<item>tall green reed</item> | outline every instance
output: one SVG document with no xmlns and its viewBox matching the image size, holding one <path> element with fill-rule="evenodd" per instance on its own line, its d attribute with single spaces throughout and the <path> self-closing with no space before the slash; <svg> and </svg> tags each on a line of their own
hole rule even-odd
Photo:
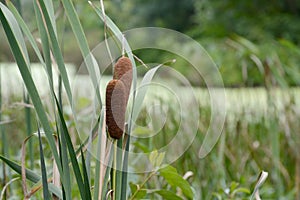
<svg viewBox="0 0 300 200">
<path fill-rule="evenodd" d="M 38 184 L 41 180 L 44 190 L 44 198 L 49 198 L 47 191 L 47 177 L 56 176 L 60 177 L 62 187 L 60 191 L 59 185 L 49 183 L 49 191 L 57 197 L 64 199 L 72 199 L 72 178 L 71 173 L 73 170 L 75 176 L 80 195 L 82 199 L 91 199 L 91 194 L 90 159 L 85 160 L 84 153 L 86 149 L 87 143 L 80 144 L 78 149 L 75 149 L 75 144 L 72 143 L 67 124 L 63 114 L 62 97 L 62 90 L 56 91 L 53 81 L 53 64 L 57 65 L 60 73 L 60 83 L 62 82 L 67 95 L 68 103 L 73 104 L 73 99 L 69 79 L 64 62 L 62 51 L 58 41 L 56 21 L 52 2 L 38 0 L 33 2 L 38 30 L 41 41 L 42 50 L 38 49 L 38 44 L 36 39 L 29 30 L 21 15 L 10 1 L 6 2 L 8 7 L 0 3 L 0 18 L 13 54 L 26 87 L 28 95 L 24 97 L 24 101 L 29 103 L 29 96 L 34 107 L 34 111 L 42 127 L 54 158 L 53 165 L 57 167 L 58 172 L 46 173 L 46 167 L 40 139 L 39 140 L 42 176 L 29 169 L 25 170 L 26 179 Z M 51 101 L 55 118 L 55 127 L 49 120 L 41 98 L 38 92 L 34 81 L 30 73 L 30 63 L 23 35 L 24 33 L 37 56 L 41 64 L 47 73 L 50 92 Z M 96 91 L 98 101 L 101 107 L 102 103 L 95 74 L 94 58 L 90 52 L 86 38 L 72 2 L 68 0 L 63 0 L 62 3 L 78 43 L 81 51 L 86 63 Z M 97 188 L 94 197 L 100 199 L 104 198 L 106 192 L 107 182 L 109 179 L 107 172 L 111 169 L 103 170 L 104 166 L 97 164 L 100 173 L 96 172 L 95 182 L 101 186 L 101 189 Z M 117 198 L 126 198 L 127 187 L 126 174 L 119 171 L 116 174 L 116 179 L 118 183 L 118 187 L 114 193 L 118 195 Z M 100 16 L 106 18 L 108 27 L 115 33 L 119 35 L 119 40 L 123 45 L 124 39 L 120 31 L 107 16 Z M 10 160 L 4 155 L 0 157 L 4 162 L 17 172 L 21 174 L 21 168 L 24 167 Z M 32 133 L 31 126 L 31 119 L 30 110 L 26 108 L 25 111 L 28 135 Z M 104 115 L 99 115 L 99 120 L 94 130 L 99 127 L 99 139 L 104 134 L 102 127 Z M 125 48 L 129 57 L 133 63 L 134 68 L 133 73 L 135 73 L 135 66 L 131 50 L 127 42 Z M 104 141 L 99 140 L 98 148 L 106 151 L 99 154 L 103 154 L 110 151 L 111 147 L 102 148 Z M 115 162 L 118 165 L 123 162 L 122 153 L 117 153 Z M 32 160 L 32 144 L 30 141 L 30 160 Z M 130 139 L 127 140 L 126 148 L 128 151 Z M 132 127 L 129 119 L 129 135 Z M 122 142 L 118 142 L 118 147 L 122 149 Z M 94 7 L 95 10 L 101 12 L 99 8 Z M 81 161 L 77 160 L 78 156 L 82 157 Z M 134 78 L 134 88 L 136 83 L 136 78 Z M 126 162 L 123 166 L 126 170 Z M 124 176 L 123 183 L 121 180 L 123 175 Z"/>
</svg>

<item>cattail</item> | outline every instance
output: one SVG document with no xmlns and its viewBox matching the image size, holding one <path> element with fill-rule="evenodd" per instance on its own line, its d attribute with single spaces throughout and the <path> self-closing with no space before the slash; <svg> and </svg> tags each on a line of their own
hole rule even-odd
<svg viewBox="0 0 300 200">
<path fill-rule="evenodd" d="M 117 139 L 121 138 L 124 130 L 125 118 L 126 104 L 126 92 L 125 87 L 122 81 L 118 80 L 111 80 L 108 84 L 106 90 L 106 124 L 108 128 L 109 135 L 113 138 Z"/>
<path fill-rule="evenodd" d="M 120 58 L 115 65 L 113 77 L 113 79 L 117 79 L 122 81 L 125 86 L 126 91 L 125 95 L 126 99 L 125 104 L 127 107 L 127 104 L 129 97 L 132 80 L 132 64 L 129 58 L 123 56 L 123 57 Z"/>
</svg>

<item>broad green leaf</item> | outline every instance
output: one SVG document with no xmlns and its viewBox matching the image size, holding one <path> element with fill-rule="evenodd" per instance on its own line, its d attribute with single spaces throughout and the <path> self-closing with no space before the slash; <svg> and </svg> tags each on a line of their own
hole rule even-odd
<svg viewBox="0 0 300 200">
<path fill-rule="evenodd" d="M 246 188 L 242 187 L 235 189 L 232 193 L 233 196 L 235 196 L 235 194 L 239 193 L 250 194 L 250 190 Z"/>
<path fill-rule="evenodd" d="M 182 198 L 177 195 L 173 192 L 166 190 L 153 190 L 155 191 L 151 191 L 151 193 L 153 192 L 158 194 L 165 200 L 183 200 Z"/>
<path fill-rule="evenodd" d="M 178 174 L 175 168 L 171 166 L 168 166 L 159 170 L 160 175 L 164 177 L 164 178 L 171 186 L 175 188 L 178 187 L 182 190 L 183 194 L 189 199 L 193 199 L 193 197 L 194 195 L 190 185 L 183 177 Z"/>
<path fill-rule="evenodd" d="M 136 127 L 133 131 L 134 135 L 138 136 L 142 135 L 141 136 L 145 135 L 146 136 L 150 134 L 151 132 L 150 128 L 146 127 L 143 127 L 140 126 Z"/>
<path fill-rule="evenodd" d="M 235 190 L 239 185 L 239 183 L 232 181 L 234 182 L 231 182 L 230 186 L 230 190 L 231 192 Z"/>
<path fill-rule="evenodd" d="M 145 153 L 149 153 L 151 151 L 148 146 L 142 143 L 137 140 L 137 141 L 134 142 L 133 145 L 138 148 L 140 149 Z"/>
<path fill-rule="evenodd" d="M 157 167 L 161 165 L 165 155 L 164 151 L 163 153 L 160 153 L 156 150 L 155 150 L 151 152 L 149 156 L 150 163 L 151 163 L 153 167 Z"/>
<path fill-rule="evenodd" d="M 163 153 L 159 153 L 156 159 L 156 166 L 159 167 L 162 163 L 165 157 L 165 152 L 161 152 Z"/>
<path fill-rule="evenodd" d="M 215 196 L 218 200 L 222 200 L 222 196 L 219 194 L 215 192 L 214 193 L 213 191 L 212 196 Z"/>
<path fill-rule="evenodd" d="M 137 185 L 131 182 L 129 184 L 131 191 L 131 192 L 133 195 L 136 191 L 138 187 Z"/>
<path fill-rule="evenodd" d="M 134 199 L 141 199 L 146 196 L 147 192 L 147 190 L 145 189 L 139 189 L 139 191 L 135 195 Z M 130 185 L 131 193 L 134 194 L 137 190 L 139 186 L 130 182 L 129 185 Z"/>
<path fill-rule="evenodd" d="M 158 155 L 158 154 L 157 150 L 155 150 L 151 152 L 149 156 L 149 160 L 152 165 L 155 166 L 156 159 Z"/>
</svg>

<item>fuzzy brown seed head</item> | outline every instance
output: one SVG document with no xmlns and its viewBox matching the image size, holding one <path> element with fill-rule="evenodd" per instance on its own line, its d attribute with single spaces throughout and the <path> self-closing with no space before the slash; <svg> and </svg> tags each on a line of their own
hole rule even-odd
<svg viewBox="0 0 300 200">
<path fill-rule="evenodd" d="M 115 65 L 113 77 L 113 79 L 117 79 L 122 81 L 125 86 L 126 90 L 126 104 L 127 106 L 128 99 L 129 97 L 132 80 L 132 64 L 129 58 L 125 57 L 121 57 L 117 62 Z"/>
<path fill-rule="evenodd" d="M 106 90 L 106 124 L 108 128 L 109 135 L 113 138 L 117 139 L 121 138 L 124 131 L 125 118 L 126 106 L 126 92 L 125 87 L 122 81 L 118 80 L 111 80 L 108 84 Z"/>
</svg>

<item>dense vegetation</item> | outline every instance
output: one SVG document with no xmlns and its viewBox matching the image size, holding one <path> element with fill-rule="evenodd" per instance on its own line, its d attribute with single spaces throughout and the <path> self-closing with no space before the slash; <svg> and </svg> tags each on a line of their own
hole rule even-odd
<svg viewBox="0 0 300 200">
<path fill-rule="evenodd" d="M 174 0 L 163 1 L 153 0 L 149 1 L 133 0 L 104 1 L 107 12 L 121 30 L 128 30 L 133 28 L 149 26 L 158 26 L 173 29 L 184 33 L 199 41 L 213 58 L 219 67 L 226 86 L 260 86 L 264 84 L 263 67 L 270 65 L 272 73 L 285 79 L 289 85 L 299 85 L 299 69 L 298 65 L 300 56 L 299 44 L 300 40 L 298 23 L 300 19 L 300 2 L 293 0 L 275 0 L 271 2 L 251 1 L 213 1 L 203 0 L 199 1 L 191 0 L 178 1 Z M 103 32 L 98 28 L 102 26 L 95 13 L 91 13 L 89 5 L 82 1 L 75 1 L 75 5 L 91 48 L 95 47 L 103 37 Z M 65 21 L 61 11 L 58 11 L 58 28 L 63 32 L 64 48 L 66 61 L 75 63 L 78 67 L 82 61 L 78 47 L 73 43 L 74 38 L 69 23 Z M 31 15 L 32 6 L 29 0 L 20 2 L 20 8 L 32 31 L 36 31 L 36 25 L 34 19 Z M 145 62 L 156 56 L 158 62 L 163 62 L 171 56 L 166 53 L 152 51 L 151 53 L 135 52 Z M 0 61 L 13 60 L 8 50 L 9 46 L 2 44 Z M 184 64 L 179 62 L 174 67 L 186 74 Z M 33 51 L 28 52 L 36 61 Z M 59 7 L 59 3 L 54 1 L 55 5 Z M 1 40 L 5 40 L 2 33 Z"/>
<path fill-rule="evenodd" d="M 82 36 L 80 30 L 74 28 L 77 21 L 65 15 L 71 13 L 70 0 L 53 1 L 54 11 L 52 14 L 49 1 L 43 11 L 36 3 L 45 1 L 26 1 L 14 0 L 14 17 L 18 12 L 30 30 L 27 34 L 22 26 L 22 33 L 27 37 L 20 37 L 12 31 L 11 38 L 7 37 L 10 25 L 5 24 L 6 15 L 1 14 L 0 40 L 0 59 L 1 75 L 5 74 L 5 63 L 18 61 L 20 71 L 30 68 L 29 63 L 39 62 L 46 74 L 45 82 L 34 81 L 37 87 L 42 86 L 47 87 L 40 97 L 30 90 L 26 91 L 24 86 L 18 85 L 24 93 L 5 96 L 0 92 L 1 161 L 0 187 L 3 197 L 19 199 L 23 197 L 26 192 L 29 197 L 37 199 L 49 197 L 49 193 L 59 195 L 65 199 L 97 198 L 99 194 L 103 198 L 117 187 L 117 195 L 134 199 L 249 199 L 257 181 L 258 174 L 263 170 L 269 172 L 269 177 L 260 190 L 261 199 L 300 199 L 300 157 L 298 151 L 300 143 L 299 130 L 300 113 L 299 109 L 300 59 L 300 3 L 295 0 L 251 1 L 167 0 L 118 0 L 104 1 L 106 15 L 116 24 L 115 30 L 110 23 L 107 28 L 108 36 L 115 36 L 116 32 L 144 26 L 157 26 L 176 30 L 186 34 L 200 43 L 207 51 L 217 65 L 226 87 L 227 109 L 223 132 L 215 148 L 203 159 L 199 159 L 199 149 L 209 126 L 217 126 L 211 123 L 211 108 L 208 94 L 203 80 L 193 79 L 192 72 L 188 70 L 189 62 L 167 52 L 153 49 L 133 51 L 135 55 L 145 63 L 150 62 L 155 58 L 157 63 L 163 63 L 174 58 L 178 60 L 172 66 L 184 75 L 194 86 L 199 104 L 189 109 L 200 111 L 199 124 L 195 140 L 182 156 L 171 165 L 164 168 L 155 168 L 154 172 L 139 174 L 128 174 L 128 180 L 121 185 L 115 184 L 118 178 L 127 176 L 111 169 L 106 170 L 103 187 L 99 186 L 99 162 L 88 153 L 77 136 L 76 121 L 84 124 L 83 132 L 89 133 L 91 127 L 100 135 L 102 130 L 103 114 L 102 102 L 93 105 L 94 96 L 84 96 L 85 92 L 72 91 L 68 84 L 64 63 L 72 63 L 78 68 L 89 51 L 104 39 L 104 24 L 99 13 L 95 12 L 100 5 L 98 1 L 93 2 L 96 7 L 91 7 L 86 1 L 74 0 L 74 7 L 84 31 Z M 142 138 L 131 138 L 130 148 L 134 151 L 147 153 L 152 152 L 149 156 L 148 164 L 156 167 L 160 165 L 165 155 L 155 150 L 169 143 L 177 132 L 182 122 L 178 112 L 178 105 L 173 103 L 167 95 L 147 95 L 137 122 L 141 127 L 128 130 Z M 47 184 L 47 179 L 58 173 L 53 166 L 55 161 L 61 164 L 60 170 L 62 189 L 52 181 Z M 35 15 L 45 15 L 48 11 L 50 17 L 57 17 L 54 24 L 49 18 L 46 24 Z M 20 43 L 25 42 L 27 49 L 18 54 L 19 46 L 13 43 L 14 35 Z M 52 77 L 53 63 L 57 64 L 61 76 L 57 80 Z M 138 74 L 142 77 L 153 69 L 139 67 Z M 27 88 L 31 88 L 30 81 L 31 75 L 22 76 Z M 28 169 L 27 180 L 20 176 L 22 167 Z M 114 145 L 126 147 L 127 138 L 125 137 Z M 127 163 L 129 168 L 138 171 L 135 163 Z M 102 145 L 100 139 L 95 139 L 93 144 L 97 147 Z M 115 164 L 120 164 L 117 159 L 125 155 L 116 153 Z M 136 101 L 142 104 L 143 91 Z M 53 87 L 51 80 L 57 81 L 58 89 Z M 193 121 L 192 115 L 187 115 L 185 121 Z M 7 86 L 2 81 L 0 85 L 2 89 Z M 30 37 L 44 41 L 32 41 Z M 87 43 L 78 35 L 87 38 Z M 111 75 L 112 70 L 108 70 L 106 75 Z M 186 88 L 180 88 L 184 94 Z M 77 99 L 73 105 L 72 98 Z M 16 20 L 21 27 L 20 19 Z M 55 30 L 51 33 L 51 25 Z M 165 120 L 163 126 L 157 128 Z M 188 46 L 185 51 L 191 51 Z M 105 88 L 105 82 L 100 87 Z M 166 114 L 167 118 L 160 120 Z"/>
</svg>

